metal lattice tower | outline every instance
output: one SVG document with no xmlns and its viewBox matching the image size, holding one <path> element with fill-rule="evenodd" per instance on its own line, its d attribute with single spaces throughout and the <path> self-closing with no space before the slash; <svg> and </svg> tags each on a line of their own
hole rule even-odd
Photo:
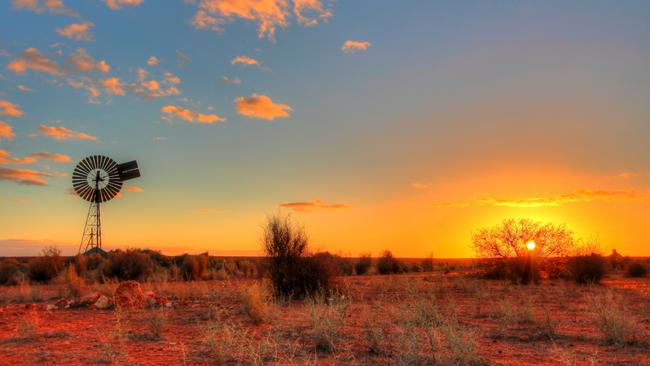
<svg viewBox="0 0 650 366">
<path fill-rule="evenodd" d="M 72 176 L 72 181 L 75 193 L 90 203 L 79 248 L 79 254 L 95 248 L 102 249 L 101 211 L 100 204 L 114 198 L 119 193 L 123 181 L 139 177 L 140 174 L 136 160 L 119 165 L 113 160 L 105 156 L 93 155 L 82 160 L 76 166 Z"/>
</svg>

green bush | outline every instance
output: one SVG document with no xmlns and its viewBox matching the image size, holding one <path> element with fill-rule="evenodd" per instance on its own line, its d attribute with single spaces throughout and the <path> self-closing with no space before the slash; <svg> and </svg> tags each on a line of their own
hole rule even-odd
<svg viewBox="0 0 650 366">
<path fill-rule="evenodd" d="M 581 256 L 577 256 L 570 259 L 568 263 L 569 271 L 574 281 L 580 284 L 595 284 L 600 282 L 607 272 L 607 260 L 600 255 L 596 254 L 590 254 L 592 255 Z"/>
</svg>

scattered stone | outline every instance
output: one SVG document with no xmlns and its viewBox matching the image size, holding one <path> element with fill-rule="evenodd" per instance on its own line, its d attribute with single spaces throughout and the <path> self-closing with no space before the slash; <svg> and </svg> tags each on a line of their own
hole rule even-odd
<svg viewBox="0 0 650 366">
<path fill-rule="evenodd" d="M 48 311 L 58 310 L 58 306 L 51 304 L 47 304 L 45 310 Z"/>
<path fill-rule="evenodd" d="M 112 303 L 110 302 L 109 298 L 101 294 L 94 304 L 94 308 L 101 310 L 110 309 L 108 308 L 112 307 Z"/>
<path fill-rule="evenodd" d="M 97 301 L 102 295 L 98 293 L 92 293 L 92 294 L 84 296 L 76 303 L 76 306 L 81 307 L 89 307 L 97 302 Z"/>
<path fill-rule="evenodd" d="M 62 298 L 58 300 L 53 304 L 59 308 L 63 308 L 66 309 L 70 307 L 70 301 L 64 298 Z"/>
<path fill-rule="evenodd" d="M 142 291 L 141 287 L 139 283 L 135 281 L 124 281 L 126 282 L 121 282 L 115 291 L 113 297 L 114 302 L 117 307 L 131 308 L 133 307 L 137 308 L 142 307 L 146 304 L 145 297 Z"/>
</svg>

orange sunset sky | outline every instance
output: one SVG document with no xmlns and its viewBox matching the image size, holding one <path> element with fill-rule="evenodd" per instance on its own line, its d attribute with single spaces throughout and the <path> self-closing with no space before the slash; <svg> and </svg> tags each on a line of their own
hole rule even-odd
<svg viewBox="0 0 650 366">
<path fill-rule="evenodd" d="M 70 193 L 72 171 L 78 161 L 91 154 L 104 154 L 120 162 L 137 160 L 143 177 L 126 182 L 120 197 L 101 206 L 105 249 L 145 247 L 172 254 L 205 252 L 223 255 L 260 255 L 260 240 L 266 216 L 279 210 L 289 213 L 309 231 L 312 248 L 354 256 L 390 249 L 396 256 L 472 257 L 471 232 L 509 218 L 526 218 L 567 225 L 582 241 L 597 242 L 605 253 L 614 248 L 624 255 L 650 256 L 650 2 L 582 1 L 424 2 L 303 0 L 89 1 L 58 2 L 11 0 L 0 5 L 0 201 L 0 256 L 37 254 L 44 245 L 56 245 L 69 255 L 77 252 L 88 204 Z"/>
</svg>

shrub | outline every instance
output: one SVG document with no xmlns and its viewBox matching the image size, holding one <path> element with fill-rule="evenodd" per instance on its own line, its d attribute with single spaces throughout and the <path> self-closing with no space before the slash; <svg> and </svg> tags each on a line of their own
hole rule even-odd
<svg viewBox="0 0 650 366">
<path fill-rule="evenodd" d="M 646 267 L 643 263 L 637 261 L 632 263 L 627 266 L 626 272 L 626 276 L 629 277 L 637 277 L 635 278 L 643 277 L 647 276 L 647 271 L 648 271 Z"/>
<path fill-rule="evenodd" d="M 377 260 L 377 271 L 381 274 L 401 273 L 405 272 L 405 267 L 399 260 L 395 259 L 390 251 L 386 250 L 381 257 Z"/>
<path fill-rule="evenodd" d="M 432 254 L 429 258 L 422 259 L 420 266 L 423 272 L 433 272 L 434 268 L 434 262 Z"/>
<path fill-rule="evenodd" d="M 18 274 L 19 270 L 20 263 L 16 260 L 12 258 L 0 261 L 0 285 L 17 285 L 16 275 Z"/>
<path fill-rule="evenodd" d="M 292 296 L 303 297 L 309 293 L 324 292 L 330 291 L 334 284 L 334 277 L 338 270 L 332 263 L 330 256 L 323 254 L 307 257 L 308 240 L 305 231 L 291 222 L 290 216 L 282 216 L 279 214 L 269 217 L 265 230 L 263 240 L 264 249 L 267 256 L 267 274 L 270 278 L 275 296 L 287 298 Z"/>
<path fill-rule="evenodd" d="M 153 263 L 149 255 L 139 250 L 133 249 L 129 249 L 125 252 L 120 250 L 109 253 L 109 266 L 108 264 L 109 275 L 117 278 L 122 281 L 129 280 L 145 280 L 150 276 L 153 270 Z"/>
<path fill-rule="evenodd" d="M 372 265 L 372 260 L 370 254 L 362 254 L 358 260 L 355 264 L 355 271 L 357 275 L 362 275 L 367 273 L 368 272 Z"/>
<path fill-rule="evenodd" d="M 313 329 L 316 346 L 317 349 L 324 352 L 335 352 L 339 341 L 341 337 L 341 332 L 347 312 L 349 304 L 343 297 L 335 296 L 335 299 L 325 302 L 322 296 L 317 296 L 310 304 L 311 325 Z"/>
<path fill-rule="evenodd" d="M 48 247 L 42 250 L 41 256 L 40 256 L 32 260 L 29 264 L 29 276 L 32 281 L 41 282 L 48 282 L 59 274 L 64 269 L 64 263 L 63 259 L 60 255 L 60 250 L 55 247 Z"/>
<path fill-rule="evenodd" d="M 599 283 L 606 274 L 607 262 L 601 255 L 595 254 L 573 257 L 568 261 L 569 271 L 574 281 L 580 284 L 594 284 Z"/>
<path fill-rule="evenodd" d="M 207 271 L 208 258 L 206 255 L 194 256 L 189 256 L 189 255 L 184 258 L 181 268 L 181 272 L 185 280 L 200 280 L 206 275 Z"/>
<path fill-rule="evenodd" d="M 611 290 L 600 297 L 594 297 L 592 306 L 595 312 L 595 316 L 598 329 L 602 332 L 607 342 L 613 344 L 626 345 L 636 343 L 640 329 L 636 322 L 628 314 L 628 312 L 623 303 L 615 298 Z"/>
<path fill-rule="evenodd" d="M 73 297 L 77 298 L 80 297 L 82 292 L 85 285 L 84 281 L 78 275 L 75 266 L 70 265 L 67 268 L 65 275 L 65 289 L 67 297 Z"/>
<path fill-rule="evenodd" d="M 240 295 L 242 311 L 249 316 L 254 323 L 259 324 L 265 322 L 268 316 L 268 300 L 263 287 L 256 283 L 243 289 Z"/>
</svg>

